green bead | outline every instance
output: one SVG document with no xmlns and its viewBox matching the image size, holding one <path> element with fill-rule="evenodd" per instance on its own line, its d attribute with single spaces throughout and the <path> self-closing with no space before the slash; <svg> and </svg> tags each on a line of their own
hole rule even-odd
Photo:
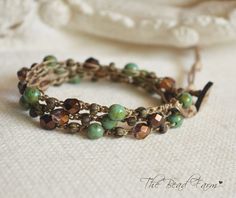
<svg viewBox="0 0 236 198">
<path fill-rule="evenodd" d="M 102 119 L 101 123 L 102 123 L 103 128 L 109 130 L 117 126 L 117 121 L 115 121 L 111 120 L 108 116 L 104 116 Z"/>
<path fill-rule="evenodd" d="M 78 75 L 75 76 L 68 81 L 69 83 L 74 84 L 79 84 L 81 81 L 81 77 Z"/>
<path fill-rule="evenodd" d="M 183 116 L 177 113 L 178 114 L 174 114 L 170 115 L 167 119 L 170 123 L 172 128 L 177 128 L 181 126 L 183 122 Z"/>
<path fill-rule="evenodd" d="M 189 93 L 185 92 L 181 94 L 178 99 L 179 101 L 183 106 L 183 108 L 188 108 L 192 105 L 193 101 L 192 102 L 192 97 Z"/>
<path fill-rule="evenodd" d="M 25 99 L 22 95 L 19 101 L 19 103 L 23 109 L 23 110 L 27 110 L 26 111 L 30 109 L 30 105 Z"/>
<path fill-rule="evenodd" d="M 47 62 L 47 66 L 49 67 L 53 67 L 57 65 L 57 58 L 56 57 L 52 55 L 47 55 L 49 56 L 44 57 L 43 61 L 46 62 Z"/>
<path fill-rule="evenodd" d="M 30 104 L 34 104 L 38 102 L 39 101 L 40 93 L 39 89 L 32 87 L 27 87 L 24 92 L 23 96 L 26 102 L 28 102 Z"/>
<path fill-rule="evenodd" d="M 110 106 L 108 113 L 108 115 L 110 119 L 115 121 L 119 121 L 123 120 L 126 116 L 126 112 L 125 108 L 121 105 L 117 104 L 112 104 L 114 105 Z"/>
<path fill-rule="evenodd" d="M 98 123 L 93 123 L 89 125 L 87 129 L 87 135 L 89 139 L 97 139 L 103 136 L 104 132 L 104 130 L 102 126 Z"/>
<path fill-rule="evenodd" d="M 137 65 L 134 63 L 129 63 L 127 64 L 126 64 L 123 71 L 124 71 L 124 73 L 131 76 L 136 74 L 137 73 L 139 69 L 138 70 L 138 65 Z"/>
</svg>

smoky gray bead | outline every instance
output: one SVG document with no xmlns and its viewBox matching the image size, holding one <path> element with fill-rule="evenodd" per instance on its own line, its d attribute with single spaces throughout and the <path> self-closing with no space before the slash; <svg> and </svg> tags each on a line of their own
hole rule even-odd
<svg viewBox="0 0 236 198">
<path fill-rule="evenodd" d="M 81 127 L 78 123 L 74 122 L 72 122 L 68 124 L 67 127 L 67 132 L 73 134 L 79 132 Z"/>
<path fill-rule="evenodd" d="M 88 113 L 84 113 L 82 114 L 81 115 L 81 122 L 83 126 L 88 126 L 90 124 L 91 118 L 89 114 Z"/>
<path fill-rule="evenodd" d="M 112 132 L 114 136 L 118 137 L 122 137 L 128 134 L 128 131 L 125 129 L 121 127 L 117 127 L 113 129 Z"/>
</svg>

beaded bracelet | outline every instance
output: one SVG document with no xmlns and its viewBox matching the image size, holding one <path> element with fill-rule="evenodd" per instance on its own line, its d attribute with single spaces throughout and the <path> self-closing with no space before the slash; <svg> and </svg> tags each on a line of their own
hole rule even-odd
<svg viewBox="0 0 236 198">
<path fill-rule="evenodd" d="M 114 62 L 107 65 L 101 65 L 98 60 L 91 58 L 87 59 L 84 63 L 76 62 L 72 59 L 64 61 L 58 61 L 54 56 L 50 55 L 45 57 L 41 63 L 34 63 L 30 69 L 23 67 L 17 74 L 20 81 L 18 87 L 21 94 L 20 103 L 25 110 L 29 110 L 30 116 L 34 118 L 40 115 L 40 124 L 43 129 L 50 130 L 57 128 L 65 129 L 70 133 L 75 133 L 84 131 L 89 139 L 96 139 L 106 135 L 112 135 L 116 137 L 121 137 L 132 133 L 136 139 L 143 139 L 149 135 L 152 130 L 161 133 L 165 133 L 170 128 L 176 128 L 181 126 L 184 118 L 191 117 L 198 112 L 203 101 L 213 83 L 209 81 L 202 90 L 193 90 L 192 87 L 196 71 L 200 64 L 199 57 L 193 66 L 188 79 L 189 85 L 187 89 L 180 88 L 176 88 L 175 80 L 169 77 L 159 78 L 155 73 L 144 70 L 140 70 L 136 64 L 132 63 L 127 64 L 123 69 L 116 68 Z M 48 96 L 43 92 L 51 85 L 58 86 L 65 82 L 75 83 L 79 83 L 82 78 L 87 78 L 96 81 L 99 79 L 108 79 L 114 82 L 118 82 L 127 83 L 144 89 L 152 94 L 158 94 L 163 102 L 163 104 L 155 107 L 140 107 L 136 109 L 130 109 L 118 104 L 114 104 L 109 107 L 93 103 L 91 104 L 75 98 L 69 98 L 63 101 Z M 128 127 L 123 127 L 124 123 L 127 123 Z"/>
</svg>

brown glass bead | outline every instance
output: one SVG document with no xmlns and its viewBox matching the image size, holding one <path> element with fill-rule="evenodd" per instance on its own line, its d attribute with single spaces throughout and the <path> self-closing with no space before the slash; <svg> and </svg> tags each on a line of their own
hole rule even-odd
<svg viewBox="0 0 236 198">
<path fill-rule="evenodd" d="M 66 99 L 63 104 L 65 110 L 69 112 L 70 114 L 74 114 L 79 112 L 80 110 L 80 104 L 79 100 L 75 99 Z"/>
<path fill-rule="evenodd" d="M 28 68 L 24 67 L 22 69 L 17 72 L 18 79 L 21 81 L 24 81 L 26 79 L 27 73 L 29 70 Z"/>
<path fill-rule="evenodd" d="M 148 125 L 144 123 L 140 123 L 136 125 L 132 130 L 133 133 L 135 138 L 138 139 L 143 139 L 149 135 L 151 131 L 151 130 L 148 126 Z"/>
<path fill-rule="evenodd" d="M 157 128 L 161 126 L 164 122 L 164 118 L 161 114 L 155 113 L 150 115 L 149 115 L 147 119 L 147 122 L 149 126 L 153 128 Z"/>
<path fill-rule="evenodd" d="M 47 114 L 40 117 L 40 126 L 44 129 L 48 130 L 52 130 L 56 128 L 56 123 L 52 120 L 52 116 Z"/>
<path fill-rule="evenodd" d="M 80 126 L 79 124 L 75 122 L 72 122 L 68 124 L 67 127 L 67 131 L 72 134 L 79 132 L 81 127 Z"/>
<path fill-rule="evenodd" d="M 64 124 L 68 123 L 69 119 L 69 115 L 68 112 L 67 112 L 63 109 L 56 109 L 51 112 L 52 118 L 52 120 L 56 123 L 60 125 L 64 125 Z"/>
<path fill-rule="evenodd" d="M 175 87 L 175 80 L 174 79 L 169 77 L 166 77 L 164 78 L 159 82 L 158 87 L 159 88 L 167 90 L 170 90 Z"/>
</svg>

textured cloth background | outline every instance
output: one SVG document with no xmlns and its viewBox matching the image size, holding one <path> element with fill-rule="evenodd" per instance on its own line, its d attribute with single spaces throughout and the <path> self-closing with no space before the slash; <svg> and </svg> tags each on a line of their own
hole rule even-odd
<svg viewBox="0 0 236 198">
<path fill-rule="evenodd" d="M 29 66 L 34 62 L 39 62 L 46 54 L 55 54 L 61 59 L 71 57 L 81 61 L 91 56 L 98 58 L 103 64 L 113 61 L 120 67 L 129 62 L 136 62 L 142 68 L 155 71 L 160 76 L 174 76 L 180 85 L 185 84 L 186 71 L 190 68 L 193 60 L 192 51 L 182 51 L 142 46 L 134 46 L 97 39 L 82 35 L 76 39 L 73 35 L 69 38 L 60 33 L 47 29 L 45 34 L 36 34 L 29 38 L 0 41 L 1 46 L 0 59 L 0 197 L 4 198 L 21 197 L 25 198 L 60 197 L 100 197 L 104 198 L 109 197 L 197 197 L 232 198 L 236 196 L 236 110 L 235 106 L 236 96 L 235 86 L 236 82 L 236 59 L 235 55 L 236 43 L 202 50 L 204 67 L 197 77 L 196 86 L 201 89 L 209 79 L 215 83 L 208 102 L 196 117 L 186 120 L 181 128 L 170 130 L 164 135 L 152 134 L 144 140 L 140 141 L 130 138 L 113 139 L 107 137 L 92 141 L 78 135 L 69 135 L 54 131 L 47 131 L 40 129 L 38 119 L 31 119 L 27 114 L 19 109 L 16 72 L 21 66 Z M 64 85 L 59 88 L 51 88 L 46 92 L 50 95 L 63 99 L 69 97 L 77 97 L 83 100 L 108 105 L 115 103 L 119 103 L 128 107 L 149 106 L 155 105 L 159 101 L 143 93 L 125 85 L 102 82 L 98 83 L 82 82 L 79 86 Z M 179 182 L 185 182 L 192 174 L 199 174 L 205 183 L 218 183 L 218 188 L 206 191 L 188 185 L 181 191 L 169 188 L 162 184 L 157 188 L 145 188 L 145 183 L 139 180 L 144 177 L 154 177 L 158 174 L 162 174 Z M 218 181 L 224 181 L 220 185 Z"/>
</svg>

